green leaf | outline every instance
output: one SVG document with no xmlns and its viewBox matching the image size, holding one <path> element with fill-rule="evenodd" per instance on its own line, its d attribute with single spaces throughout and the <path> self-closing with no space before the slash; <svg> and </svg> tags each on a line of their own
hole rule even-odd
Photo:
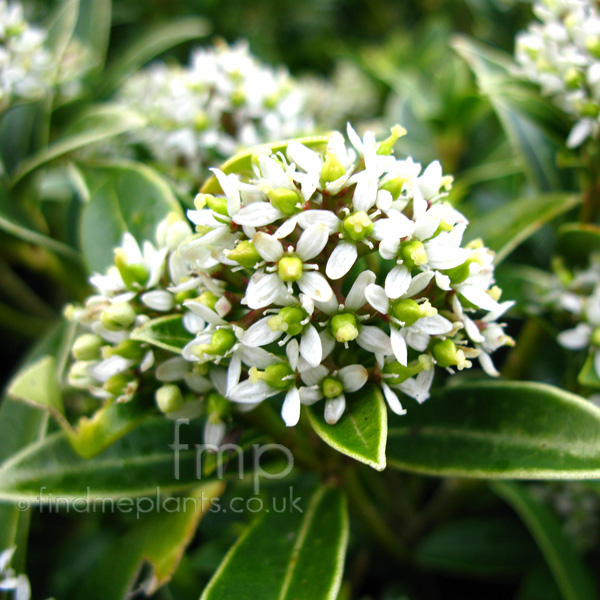
<svg viewBox="0 0 600 600">
<path fill-rule="evenodd" d="M 111 0 L 80 0 L 80 5 L 78 19 L 75 31 L 75 35 L 79 38 L 92 53 L 91 63 L 92 68 L 100 72 L 104 64 L 110 36 L 112 5 Z"/>
<path fill-rule="evenodd" d="M 210 27 L 207 21 L 201 18 L 188 16 L 182 19 L 156 26 L 143 34 L 135 40 L 129 42 L 126 49 L 119 56 L 108 68 L 103 78 L 102 86 L 100 90 L 100 95 L 106 95 L 118 87 L 125 78 L 149 61 L 169 49 L 180 44 L 205 36 L 209 33 Z"/>
<path fill-rule="evenodd" d="M 600 379 L 597 374 L 595 369 L 594 362 L 594 355 L 590 354 L 587 358 L 582 369 L 578 375 L 577 380 L 580 385 L 587 387 L 596 389 L 600 389 Z"/>
<path fill-rule="evenodd" d="M 265 511 L 241 537 L 232 548 L 202 594 L 201 600 L 290 600 L 335 600 L 340 588 L 348 536 L 348 517 L 345 497 L 339 489 L 330 487 L 321 487 L 313 495 L 308 506 L 301 512 L 292 509 L 281 512 Z"/>
<path fill-rule="evenodd" d="M 192 540 L 201 519 L 210 509 L 210 501 L 222 494 L 225 482 L 212 482 L 203 486 L 199 486 L 187 495 L 175 498 L 164 499 L 164 506 L 169 512 L 157 512 L 157 508 L 150 514 L 142 515 L 135 527 L 117 539 L 96 562 L 92 571 L 87 575 L 75 597 L 90 600 L 104 600 L 108 598 L 116 600 L 125 600 L 130 597 L 139 574 L 141 565 L 146 561 L 152 565 L 152 576 L 144 582 L 143 587 L 147 595 L 153 594 L 156 590 L 170 580 L 177 568 L 185 550 Z"/>
<path fill-rule="evenodd" d="M 488 98 L 515 152 L 522 158 L 528 176 L 540 191 L 549 191 L 564 188 L 563 181 L 564 175 L 558 170 L 555 158 L 564 141 L 559 133 L 550 131 L 560 120 L 560 115 L 548 102 L 542 99 L 536 89 L 518 78 L 512 57 L 463 37 L 457 36 L 451 45 L 464 59 L 476 75 L 481 93 Z"/>
<path fill-rule="evenodd" d="M 388 435 L 388 461 L 390 465 L 402 469 L 435 475 L 491 478 L 574 479 L 600 478 L 600 409 L 582 398 L 548 385 L 530 382 L 499 382 L 479 382 L 437 390 L 424 405 L 412 407 L 405 416 L 394 419 L 394 425 Z"/>
<path fill-rule="evenodd" d="M 600 253 L 600 227 L 594 224 L 574 223 L 564 225 L 558 229 L 557 253 L 565 258 L 569 266 L 576 266 L 585 267 L 589 265 L 590 256 L 595 253 Z"/>
<path fill-rule="evenodd" d="M 276 142 L 263 144 L 241 152 L 237 154 L 227 161 L 221 166 L 221 170 L 226 174 L 233 173 L 252 175 L 252 156 L 263 153 L 284 152 L 286 151 L 289 140 Z M 314 136 L 297 139 L 298 141 L 309 148 L 320 149 L 326 146 L 330 136 Z M 203 193 L 212 194 L 216 194 L 223 193 L 217 178 L 213 175 L 206 181 L 201 190 Z"/>
<path fill-rule="evenodd" d="M 538 555 L 536 548 L 527 532 L 519 522 L 513 518 L 487 516 L 483 517 L 476 516 L 446 523 L 435 530 L 419 544 L 414 555 L 419 565 L 429 568 L 453 573 L 477 575 L 512 575 L 522 573 Z"/>
<path fill-rule="evenodd" d="M 571 542 L 567 536 L 562 530 L 559 522 L 542 500 L 537 499 L 523 486 L 515 482 L 495 482 L 491 484 L 493 490 L 509 504 L 521 518 L 530 531 L 544 557 L 565 600 L 594 600 L 598 597 L 593 578 L 588 569 L 573 547 Z"/>
<path fill-rule="evenodd" d="M 83 457 L 90 457 L 97 454 L 134 428 L 151 414 L 152 409 L 147 408 L 138 396 L 135 402 L 123 403 L 109 402 L 95 412 L 91 418 L 82 417 L 73 428 L 66 418 L 57 371 L 56 359 L 52 356 L 45 356 L 16 375 L 8 389 L 8 394 L 12 397 L 47 411 L 57 420 L 66 433 L 74 449 Z"/>
<path fill-rule="evenodd" d="M 558 193 L 556 194 L 546 194 L 535 197 L 528 196 L 511 202 L 507 205 L 499 207 L 481 216 L 472 215 L 472 220 L 468 229 L 468 240 L 482 238 L 485 244 L 496 252 L 495 263 L 500 263 L 519 245 L 550 221 L 581 203 L 581 197 L 573 194 Z"/>
<path fill-rule="evenodd" d="M 179 425 L 180 444 L 186 446 L 177 453 L 171 446 L 176 440 L 177 424 L 162 417 L 147 420 L 126 436 L 118 440 L 100 454 L 92 458 L 83 458 L 74 451 L 66 433 L 60 432 L 22 450 L 0 466 L 0 500 L 12 502 L 23 499 L 34 503 L 58 497 L 71 501 L 80 498 L 113 498 L 147 496 L 193 488 L 201 482 L 195 471 L 201 466 L 195 445 L 202 442 L 202 424 L 196 423 Z M 203 477 L 202 482 L 210 481 L 212 477 Z"/>
<path fill-rule="evenodd" d="M 152 319 L 134 330 L 131 335 L 131 339 L 148 343 L 174 353 L 180 353 L 187 344 L 194 339 L 194 335 L 189 332 L 183 325 L 183 315 L 175 315 Z"/>
<path fill-rule="evenodd" d="M 340 452 L 370 466 L 379 471 L 385 469 L 386 463 L 385 451 L 387 435 L 387 408 L 381 391 L 373 385 L 364 392 L 348 397 L 346 410 L 336 425 L 329 425 L 324 419 L 321 413 L 322 407 L 312 408 L 307 407 L 308 416 L 314 430 L 328 445 Z"/>
<path fill-rule="evenodd" d="M 181 213 L 181 209 L 169 185 L 152 170 L 144 165 L 133 163 L 122 163 L 108 166 L 99 170 L 103 178 L 99 186 L 91 191 L 91 198 L 83 213 L 81 229 L 81 245 L 90 270 L 101 272 L 113 263 L 114 248 L 119 246 L 124 232 L 129 231 L 140 242 L 145 240 L 154 241 L 157 225 L 171 212 Z M 96 176 L 99 171 L 94 169 L 90 175 Z"/>
<path fill-rule="evenodd" d="M 74 151 L 88 146 L 95 143 L 143 126 L 145 122 L 139 115 L 128 109 L 117 105 L 106 104 L 90 107 L 71 124 L 64 137 L 56 141 L 22 163 L 14 177 L 13 184 L 41 166 L 55 159 Z"/>
</svg>

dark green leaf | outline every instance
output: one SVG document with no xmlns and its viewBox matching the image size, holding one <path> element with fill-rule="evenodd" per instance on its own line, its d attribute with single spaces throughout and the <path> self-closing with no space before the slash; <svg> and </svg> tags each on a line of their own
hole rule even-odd
<svg viewBox="0 0 600 600">
<path fill-rule="evenodd" d="M 407 470 L 444 476 L 448 475 L 486 478 L 575 479 L 600 478 L 600 409 L 582 398 L 551 386 L 529 382 L 500 382 L 480 382 L 437 390 L 428 401 L 409 410 L 406 416 L 395 418 L 388 437 L 388 461 L 390 465 Z"/>
<path fill-rule="evenodd" d="M 526 525 L 535 539 L 546 561 L 565 600 L 593 600 L 597 598 L 597 592 L 592 576 L 582 559 L 578 556 L 569 539 L 562 530 L 559 522 L 542 500 L 537 499 L 523 486 L 515 482 L 493 482 L 492 487 L 505 501 L 509 503 Z"/>
<path fill-rule="evenodd" d="M 558 234 L 557 252 L 566 259 L 568 265 L 586 267 L 589 263 L 590 256 L 595 253 L 600 253 L 600 227 L 593 224 L 573 223 L 564 225 L 559 229 Z"/>
<path fill-rule="evenodd" d="M 304 600 L 335 599 L 340 588 L 348 536 L 348 519 L 345 496 L 338 488 L 320 487 L 302 511 L 287 509 L 282 512 L 265 511 L 233 546 L 202 595 L 201 600 L 293 600 Z"/>
<path fill-rule="evenodd" d="M 340 420 L 334 425 L 329 425 L 322 416 L 322 404 L 312 408 L 307 407 L 308 416 L 314 430 L 325 442 L 338 451 L 378 470 L 383 470 L 386 465 L 385 453 L 387 434 L 387 408 L 381 392 L 374 385 L 366 390 L 348 398 L 346 410 Z"/>
<path fill-rule="evenodd" d="M 497 253 L 494 262 L 499 263 L 505 258 L 520 244 L 532 235 L 545 224 L 574 207 L 581 202 L 581 196 L 563 193 L 561 194 L 548 194 L 535 197 L 528 196 L 517 200 L 511 201 L 508 205 L 499 207 L 482 216 L 474 216 L 468 230 L 469 241 L 481 237 L 485 244 Z"/>
<path fill-rule="evenodd" d="M 184 346 L 194 339 L 194 335 L 189 332 L 183 325 L 183 317 L 179 315 L 163 317 L 151 320 L 134 330 L 131 335 L 131 339 L 137 340 L 151 344 L 174 353 L 180 353 Z"/>
<path fill-rule="evenodd" d="M 591 353 L 587 358 L 582 369 L 578 375 L 577 381 L 581 385 L 587 387 L 596 389 L 600 389 L 600 379 L 597 374 L 594 365 L 594 357 Z"/>
<path fill-rule="evenodd" d="M 81 243 L 85 257 L 91 270 L 101 272 L 113 263 L 114 248 L 119 246 L 124 232 L 129 230 L 140 243 L 145 240 L 154 241 L 157 225 L 171 212 L 182 212 L 178 203 L 168 184 L 152 170 L 144 165 L 131 163 L 125 163 L 109 166 L 100 170 L 102 181 L 98 189 L 92 190 L 91 199 L 84 211 L 82 220 Z M 92 171 L 95 177 L 99 171 Z"/>
</svg>

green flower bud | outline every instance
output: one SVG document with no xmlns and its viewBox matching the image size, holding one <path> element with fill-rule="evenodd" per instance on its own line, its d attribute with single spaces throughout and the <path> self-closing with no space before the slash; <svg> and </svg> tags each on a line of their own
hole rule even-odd
<svg viewBox="0 0 600 600">
<path fill-rule="evenodd" d="M 592 333 L 591 339 L 591 343 L 593 346 L 600 347 L 600 326 L 599 328 L 595 328 L 593 332 Z"/>
<path fill-rule="evenodd" d="M 245 268 L 251 269 L 255 267 L 262 259 L 260 255 L 251 241 L 243 240 L 237 244 L 233 250 L 225 251 L 227 258 L 233 260 Z"/>
<path fill-rule="evenodd" d="M 397 200 L 402 192 L 403 187 L 407 181 L 407 179 L 403 177 L 394 177 L 396 178 L 389 179 L 382 184 L 380 188 L 381 189 L 389 191 L 392 196 L 393 200 Z"/>
<path fill-rule="evenodd" d="M 166 414 L 179 410 L 184 405 L 184 399 L 180 389 L 177 385 L 173 384 L 165 385 L 156 390 L 155 397 L 156 403 L 160 411 Z"/>
<path fill-rule="evenodd" d="M 303 265 L 302 261 L 299 257 L 292 255 L 286 255 L 279 260 L 277 266 L 278 270 L 278 274 L 281 280 L 287 282 L 294 282 L 300 280 L 303 274 Z"/>
<path fill-rule="evenodd" d="M 468 258 L 464 263 L 458 266 L 451 269 L 445 270 L 444 272 L 450 279 L 453 284 L 459 284 L 465 281 L 469 277 L 470 273 L 470 265 L 479 262 L 477 256 L 473 256 Z"/>
<path fill-rule="evenodd" d="M 215 392 L 211 392 L 206 401 L 206 412 L 210 415 L 217 415 L 220 417 L 224 417 L 228 415 L 230 410 L 231 405 L 229 401 L 219 394 Z"/>
<path fill-rule="evenodd" d="M 302 202 L 301 196 L 296 190 L 292 190 L 285 188 L 279 188 L 275 189 L 271 189 L 266 193 L 272 205 L 282 212 L 285 216 L 291 216 L 297 213 L 298 209 L 297 205 Z"/>
<path fill-rule="evenodd" d="M 183 291 L 176 294 L 174 298 L 175 304 L 179 304 L 180 305 L 184 303 L 186 301 L 192 299 L 196 297 L 196 290 L 186 290 L 188 291 Z"/>
<path fill-rule="evenodd" d="M 358 323 L 357 319 L 352 313 L 341 313 L 332 317 L 330 324 L 333 335 L 338 342 L 343 343 L 351 341 L 357 338 L 359 334 Z"/>
<path fill-rule="evenodd" d="M 391 135 L 385 140 L 378 144 L 377 150 L 377 154 L 382 155 L 391 155 L 394 146 L 398 139 L 406 135 L 407 131 L 401 126 L 397 124 L 391 128 Z"/>
<path fill-rule="evenodd" d="M 109 347 L 109 356 L 117 355 L 129 360 L 141 360 L 147 351 L 141 342 L 129 339 L 128 339 L 121 342 L 113 348 Z"/>
<path fill-rule="evenodd" d="M 220 299 L 214 293 L 210 291 L 205 291 L 201 295 L 197 297 L 197 301 L 201 303 L 206 306 L 212 310 L 214 310 L 217 302 Z"/>
<path fill-rule="evenodd" d="M 142 264 L 128 264 L 127 261 L 126 255 L 123 249 L 117 248 L 115 251 L 115 264 L 125 284 L 128 288 L 136 289 L 145 285 L 148 280 L 149 274 L 147 268 Z"/>
<path fill-rule="evenodd" d="M 111 331 L 117 331 L 128 328 L 135 322 L 136 316 L 136 312 L 130 304 L 126 302 L 119 302 L 110 305 L 104 310 L 101 316 L 101 324 L 107 329 Z"/>
<path fill-rule="evenodd" d="M 89 368 L 94 361 L 79 361 L 72 364 L 69 370 L 67 379 L 69 384 L 73 387 L 81 389 L 85 389 L 93 383 L 89 374 Z"/>
<path fill-rule="evenodd" d="M 407 327 L 412 325 L 423 316 L 421 312 L 421 308 L 417 302 L 411 299 L 402 299 L 393 303 L 392 314 Z"/>
<path fill-rule="evenodd" d="M 255 367 L 251 367 L 249 371 L 250 382 L 263 381 L 273 388 L 281 390 L 285 390 L 293 385 L 293 380 L 292 376 L 294 372 L 288 364 L 284 363 L 278 363 L 267 367 L 264 371 L 260 371 Z"/>
<path fill-rule="evenodd" d="M 231 95 L 231 102 L 234 107 L 241 107 L 246 101 L 246 96 L 242 89 L 236 89 Z"/>
<path fill-rule="evenodd" d="M 596 36 L 586 39 L 586 49 L 596 58 L 600 58 L 600 37 Z"/>
<path fill-rule="evenodd" d="M 392 377 L 387 377 L 383 380 L 389 384 L 395 385 L 403 382 L 422 371 L 425 367 L 423 361 L 418 361 L 417 363 L 404 366 L 398 362 L 394 361 L 385 365 L 385 366 L 381 372 L 387 375 L 392 375 Z"/>
<path fill-rule="evenodd" d="M 343 222 L 343 231 L 348 238 L 356 242 L 362 241 L 373 232 L 374 225 L 365 211 L 359 211 L 345 218 Z"/>
<path fill-rule="evenodd" d="M 332 377 L 325 377 L 321 384 L 321 388 L 324 396 L 327 398 L 334 398 L 338 396 L 343 393 L 343 386 L 341 382 L 337 379 Z"/>
<path fill-rule="evenodd" d="M 78 337 L 73 344 L 72 353 L 73 357 L 77 360 L 94 360 L 100 358 L 100 349 L 104 342 L 100 337 L 94 334 L 85 334 Z"/>
<path fill-rule="evenodd" d="M 597 103 L 591 101 L 589 102 L 584 102 L 579 105 L 579 111 L 582 116 L 587 117 L 596 118 L 600 113 L 600 108 Z"/>
<path fill-rule="evenodd" d="M 579 70 L 573 67 L 571 67 L 565 75 L 564 80 L 567 87 L 572 90 L 576 89 L 580 87 L 584 84 L 585 80 L 583 73 Z"/>
<path fill-rule="evenodd" d="M 102 388 L 111 394 L 116 397 L 120 396 L 133 381 L 131 374 L 121 373 L 110 377 L 104 384 Z"/>
<path fill-rule="evenodd" d="M 428 259 L 424 245 L 421 241 L 414 239 L 404 243 L 400 246 L 399 255 L 408 269 L 412 269 L 426 263 Z"/>
<path fill-rule="evenodd" d="M 321 173 L 321 182 L 325 184 L 331 182 L 335 181 L 346 174 L 346 170 L 334 152 L 327 151 L 327 158 L 323 165 Z"/>
<path fill-rule="evenodd" d="M 212 333 L 210 344 L 202 344 L 193 348 L 192 352 L 199 358 L 203 358 L 204 353 L 205 354 L 216 356 L 223 356 L 232 349 L 237 341 L 235 333 L 230 329 L 219 329 Z"/>
<path fill-rule="evenodd" d="M 228 211 L 227 200 L 224 198 L 217 198 L 211 195 L 206 194 L 206 201 L 209 208 L 216 213 L 224 216 L 228 216 Z"/>
<path fill-rule="evenodd" d="M 458 360 L 457 353 L 457 348 L 454 342 L 450 339 L 446 339 L 435 343 L 432 348 L 432 353 L 438 365 L 442 367 L 450 367 L 456 365 Z"/>
<path fill-rule="evenodd" d="M 195 115 L 194 120 L 194 127 L 196 131 L 202 131 L 206 129 L 210 122 L 210 120 L 205 112 L 201 111 Z"/>
<path fill-rule="evenodd" d="M 303 331 L 304 327 L 301 322 L 306 318 L 307 314 L 300 306 L 289 306 L 281 309 L 278 314 L 268 319 L 267 324 L 272 331 L 281 331 L 292 336 L 298 335 Z"/>
</svg>

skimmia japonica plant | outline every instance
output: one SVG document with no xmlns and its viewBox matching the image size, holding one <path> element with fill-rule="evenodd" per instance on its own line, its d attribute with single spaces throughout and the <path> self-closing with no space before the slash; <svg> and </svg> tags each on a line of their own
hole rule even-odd
<svg viewBox="0 0 600 600">
<path fill-rule="evenodd" d="M 43 24 L 33 24 L 45 8 L 0 1 L 0 329 L 8 331 L 0 363 L 16 362 L 24 338 L 38 340 L 9 381 L 0 414 L 0 600 L 173 598 L 177 600 L 450 600 L 456 597 L 586 600 L 597 599 L 600 456 L 600 165 L 598 143 L 600 15 L 597 2 L 581 0 L 469 3 L 469 12 L 421 3 L 376 2 L 355 36 L 355 2 L 204 2 L 202 17 L 187 15 L 188 1 L 168 4 L 174 20 L 166 20 L 159 2 L 126 7 L 122 0 L 63 0 Z M 512 55 L 452 33 L 467 30 Z"/>
</svg>

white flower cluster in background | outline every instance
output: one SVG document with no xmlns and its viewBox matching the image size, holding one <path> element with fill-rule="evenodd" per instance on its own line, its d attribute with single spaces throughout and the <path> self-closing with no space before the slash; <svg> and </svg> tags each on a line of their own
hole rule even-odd
<svg viewBox="0 0 600 600">
<path fill-rule="evenodd" d="M 8 3 L 4 0 L 0 0 L 0 110 L 6 108 L 13 99 L 29 99 L 37 97 L 44 92 L 53 71 L 51 55 L 44 47 L 46 32 L 39 28 L 30 25 L 24 18 L 22 5 L 17 2 Z"/>
<path fill-rule="evenodd" d="M 591 255 L 588 268 L 572 273 L 564 268 L 560 269 L 553 281 L 552 287 L 541 299 L 541 303 L 556 311 L 567 313 L 568 317 L 574 327 L 563 331 L 558 335 L 558 342 L 564 347 L 570 350 L 587 350 L 592 359 L 595 373 L 600 379 L 600 255 Z"/>
<path fill-rule="evenodd" d="M 199 48 L 192 53 L 189 66 L 156 63 L 134 75 L 126 84 L 121 92 L 120 101 L 146 118 L 148 125 L 132 134 L 131 141 L 143 145 L 159 163 L 186 169 L 198 178 L 203 175 L 208 167 L 216 165 L 242 148 L 308 133 L 312 130 L 312 121 L 306 117 L 304 109 L 305 99 L 300 89 L 284 68 L 274 69 L 261 63 L 251 55 L 247 43 L 238 43 L 230 47 L 223 43 L 211 48 Z"/>
<path fill-rule="evenodd" d="M 569 147 L 578 147 L 590 136 L 597 137 L 600 130 L 600 15 L 597 2 L 590 0 L 538 0 L 534 5 L 534 12 L 539 20 L 530 24 L 528 31 L 518 35 L 516 42 L 516 57 L 526 76 L 541 86 L 543 93 L 553 97 L 559 106 L 577 119 L 567 141 Z"/>
<path fill-rule="evenodd" d="M 298 140 L 288 142 L 284 153 L 258 148 L 248 172 L 226 174 L 217 168 L 212 183 L 222 194 L 199 193 L 188 216 L 197 229 L 192 235 L 187 224 L 174 218 L 159 227 L 159 249 L 146 242 L 141 249 L 128 233 L 108 273 L 91 278 L 97 292 L 83 307 L 68 310 L 72 317 L 92 331 L 76 340 L 69 381 L 103 399 L 131 400 L 138 390 L 157 388 L 156 400 L 163 413 L 179 415 L 194 403 L 184 398 L 209 398 L 209 439 L 214 440 L 223 434 L 223 420 L 233 404 L 248 409 L 272 396 L 283 396 L 282 416 L 288 427 L 298 423 L 302 406 L 323 401 L 326 422 L 336 424 L 354 392 L 365 393 L 367 385 L 379 387 L 393 412 L 404 415 L 400 397 L 407 396 L 422 402 L 427 399 L 436 369 L 452 372 L 472 367 L 475 358 L 489 375 L 497 375 L 490 353 L 513 342 L 497 319 L 514 303 L 499 302 L 501 290 L 494 285 L 493 253 L 479 241 L 461 244 L 468 220 L 444 200 L 452 182 L 436 160 L 424 170 L 410 158 L 398 159 L 392 155 L 394 143 L 405 133 L 398 125 L 387 140 L 378 143 L 370 131 L 362 139 L 348 126 L 349 145 L 337 131 L 312 149 Z M 169 354 L 159 334 L 165 315 L 180 319 L 188 338 L 179 355 Z M 154 330 L 154 339 L 138 335 L 139 330 Z"/>
<path fill-rule="evenodd" d="M 10 566 L 16 547 L 14 547 L 0 552 L 0 592 L 4 592 L 11 595 L 7 596 L 15 600 L 30 600 L 31 596 L 31 587 L 27 576 L 23 574 L 17 574 Z"/>
</svg>

